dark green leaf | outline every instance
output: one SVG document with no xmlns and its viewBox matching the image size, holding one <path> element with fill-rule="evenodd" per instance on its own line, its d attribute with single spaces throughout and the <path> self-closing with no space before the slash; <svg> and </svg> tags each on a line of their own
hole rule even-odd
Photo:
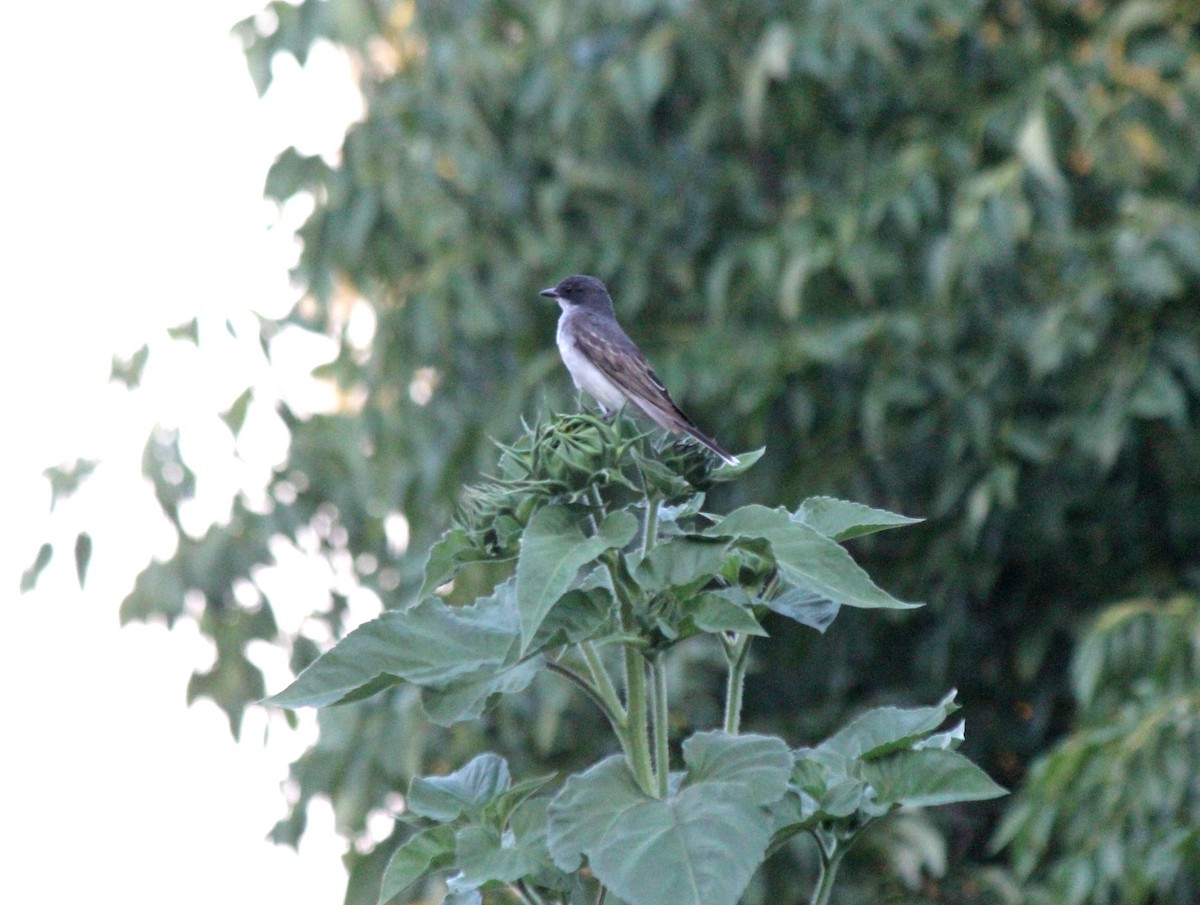
<svg viewBox="0 0 1200 905">
<path fill-rule="evenodd" d="M 418 599 L 424 598 L 451 579 L 460 566 L 466 562 L 483 558 L 484 554 L 477 550 L 466 531 L 459 527 L 445 532 L 442 536 L 431 548 L 424 567 L 424 579 L 418 593 Z"/>
<path fill-rule="evenodd" d="M 637 532 L 637 520 L 627 512 L 619 511 L 610 514 L 601 524 L 596 536 L 586 537 L 580 527 L 580 516 L 561 506 L 546 506 L 539 510 L 530 521 L 521 539 L 521 550 L 516 569 L 517 604 L 520 615 L 522 648 L 527 648 L 551 608 L 570 587 L 581 567 L 593 560 L 606 550 L 626 545 Z"/>
<path fill-rule="evenodd" d="M 709 475 L 709 479 L 716 482 L 731 481 L 738 478 L 756 464 L 766 451 L 766 447 L 761 447 L 755 450 L 737 454 L 738 464 L 733 466 L 722 461 Z"/>
<path fill-rule="evenodd" d="M 867 608 L 908 608 L 920 605 L 897 600 L 874 584 L 841 546 L 808 526 L 791 519 L 785 510 L 751 505 L 737 509 L 705 532 L 712 536 L 763 539 L 769 542 L 781 575 L 789 584 L 843 605 Z"/>
<path fill-rule="evenodd" d="M 560 598 L 542 623 L 530 646 L 530 650 L 542 650 L 568 643 L 574 644 L 593 639 L 612 630 L 616 609 L 611 590 L 604 587 L 593 587 L 586 590 L 579 588 L 570 590 Z M 601 570 L 603 577 L 607 580 L 607 571 Z"/>
<path fill-rule="evenodd" d="M 696 580 L 707 578 L 719 573 L 728 551 L 728 542 L 722 539 L 693 535 L 684 535 L 660 541 L 638 565 L 634 571 L 634 577 L 647 594 L 652 595 L 667 588 L 687 585 Z"/>
<path fill-rule="evenodd" d="M 443 822 L 451 821 L 463 814 L 477 815 L 494 799 L 510 787 L 510 777 L 507 762 L 496 754 L 486 753 L 477 756 L 456 772 L 444 777 L 416 777 L 411 782 L 406 800 L 408 810 L 417 815 Z"/>
<path fill-rule="evenodd" d="M 882 802 L 912 807 L 944 805 L 959 802 L 991 799 L 1007 794 L 1006 790 L 995 783 L 983 771 L 964 756 L 949 750 L 923 749 L 898 752 L 865 762 L 862 767 L 862 776 L 875 790 Z"/>
<path fill-rule="evenodd" d="M 463 679 L 477 680 L 480 669 L 498 669 L 515 662 L 518 631 L 511 581 L 497 588 L 495 595 L 469 607 L 450 607 L 438 598 L 429 598 L 407 611 L 389 611 L 353 631 L 304 671 L 290 686 L 266 702 L 277 707 L 325 706 L 344 700 L 349 694 L 382 676 L 392 676 L 423 686 L 443 688 Z"/>
<path fill-rule="evenodd" d="M 492 695 L 519 693 L 529 686 L 543 666 L 541 656 L 502 667 L 485 666 L 465 676 L 423 689 L 422 700 L 425 712 L 433 723 L 448 727 L 458 722 L 479 718 Z"/>
<path fill-rule="evenodd" d="M 597 878 L 630 905 L 734 905 L 761 861 L 772 829 L 769 815 L 759 806 L 748 802 L 743 788 L 732 782 L 698 782 L 665 799 L 650 798 L 641 791 L 621 756 L 614 755 L 584 773 L 570 778 L 550 806 L 549 847 L 560 870 L 576 871 L 584 855 Z"/>
<path fill-rule="evenodd" d="M 421 832 L 409 839 L 393 853 L 384 871 L 379 897 L 380 905 L 389 901 L 431 871 L 447 868 L 454 863 L 456 834 L 453 826 L 441 825 Z"/>
<path fill-rule="evenodd" d="M 784 590 L 777 598 L 763 600 L 764 604 L 773 611 L 815 629 L 822 634 L 832 624 L 840 609 L 839 604 L 812 591 L 795 587 Z"/>
<path fill-rule="evenodd" d="M 960 708 L 955 702 L 956 691 L 951 690 L 936 706 L 906 709 L 891 707 L 876 708 L 861 715 L 819 746 L 820 750 L 839 754 L 851 759 L 869 759 L 885 755 L 900 749 L 911 747 L 913 743 L 937 729 L 953 713 Z"/>
<path fill-rule="evenodd" d="M 739 587 L 715 592 L 705 592 L 683 604 L 684 614 L 700 631 L 709 633 L 724 632 L 735 632 L 757 636 L 766 637 L 767 633 L 760 625 L 749 608 L 750 598 Z"/>
<path fill-rule="evenodd" d="M 793 757 L 786 744 L 780 738 L 750 734 L 731 736 L 721 730 L 695 733 L 682 744 L 683 756 L 688 768 L 684 788 L 700 783 L 726 782 L 735 784 L 741 789 L 746 800 L 755 804 L 766 805 L 783 796 L 793 768 Z"/>
<path fill-rule="evenodd" d="M 840 541 L 869 534 L 886 529 L 919 523 L 922 519 L 908 517 L 869 507 L 862 504 L 826 497 L 811 497 L 803 502 L 795 514 L 794 518 L 827 537 Z"/>
</svg>

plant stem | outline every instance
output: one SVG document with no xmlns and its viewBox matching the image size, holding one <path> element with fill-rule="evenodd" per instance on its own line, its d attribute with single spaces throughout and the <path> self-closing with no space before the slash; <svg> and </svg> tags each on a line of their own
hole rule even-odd
<svg viewBox="0 0 1200 905">
<path fill-rule="evenodd" d="M 579 647 L 587 665 L 594 688 L 604 702 L 619 717 L 623 726 L 627 715 L 626 714 L 615 687 L 599 653 L 593 643 L 585 640 Z"/>
<path fill-rule="evenodd" d="M 728 666 L 724 723 L 724 731 L 730 735 L 737 735 L 740 727 L 740 718 L 744 683 L 751 637 L 750 635 L 739 634 L 734 636 L 734 640 L 725 644 L 725 650 Z"/>
<path fill-rule="evenodd" d="M 655 796 L 657 788 L 654 771 L 651 761 L 649 738 L 647 689 L 645 670 L 645 660 L 640 651 L 631 645 L 624 645 L 624 656 L 626 691 L 626 729 L 631 768 L 641 787 L 648 795 Z M 633 616 L 631 604 L 622 601 L 621 608 L 622 631 L 633 633 Z"/>
<path fill-rule="evenodd" d="M 515 887 L 524 902 L 528 903 L 528 905 L 545 905 L 545 901 L 523 880 L 518 880 Z"/>
<path fill-rule="evenodd" d="M 589 699 L 593 701 L 604 714 L 618 735 L 624 731 L 624 711 L 619 701 L 615 701 L 615 710 L 594 685 L 584 677 L 562 663 L 548 659 L 544 662 L 548 669 L 561 675 L 581 689 Z"/>
<path fill-rule="evenodd" d="M 810 900 L 810 905 L 826 905 L 829 901 L 840 863 L 846 852 L 846 846 L 838 845 L 831 854 L 826 854 L 823 846 L 818 842 L 820 850 L 820 871 L 817 885 Z"/>
<path fill-rule="evenodd" d="M 651 696 L 654 742 L 654 762 L 656 783 L 659 797 L 666 798 L 668 789 L 669 757 L 669 747 L 668 743 L 669 723 L 668 694 L 666 669 L 663 654 L 658 654 L 648 661 L 652 677 Z"/>
<path fill-rule="evenodd" d="M 657 539 L 657 524 L 660 501 L 657 495 L 651 496 L 647 490 L 647 509 L 644 524 L 642 550 L 643 557 L 647 556 L 656 543 Z"/>
</svg>

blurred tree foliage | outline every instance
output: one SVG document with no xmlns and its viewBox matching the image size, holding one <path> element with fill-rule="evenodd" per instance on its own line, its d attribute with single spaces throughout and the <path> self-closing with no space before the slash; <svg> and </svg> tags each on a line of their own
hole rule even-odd
<svg viewBox="0 0 1200 905">
<path fill-rule="evenodd" d="M 1014 867 L 1022 880 L 1033 876 L 1037 882 L 1028 887 L 1029 900 L 1036 905 L 1081 905 L 1092 901 L 1134 905 L 1151 901 L 1194 902 L 1200 899 L 1200 597 L 1181 595 L 1168 600 L 1132 600 L 1106 609 L 1084 635 L 1072 661 L 1072 685 L 1080 707 L 1075 728 L 1034 765 L 1026 785 L 1000 827 L 996 842 L 1012 845 Z"/>
<path fill-rule="evenodd" d="M 315 657 L 314 632 L 284 636 L 266 599 L 248 607 L 243 589 L 280 535 L 354 570 L 354 579 L 394 606 L 416 591 L 425 550 L 449 522 L 460 489 L 494 459 L 488 437 L 512 438 L 521 416 L 573 404 L 552 340 L 556 313 L 535 292 L 572 272 L 594 273 L 609 283 L 624 323 L 701 426 L 734 450 L 766 444 L 768 453 L 740 486 L 748 498 L 793 505 L 808 494 L 829 493 L 929 519 L 921 529 L 860 541 L 855 553 L 898 596 L 931 601 L 926 610 L 885 619 L 844 618 L 826 637 L 782 624 L 747 686 L 747 721 L 801 743 L 820 737 L 851 709 L 896 698 L 931 701 L 955 683 L 972 718 L 966 750 L 1000 780 L 1014 785 L 1063 728 L 1072 706 L 1064 676 L 1073 627 L 1102 602 L 1196 585 L 1200 550 L 1200 11 L 1182 0 L 762 0 L 701 3 L 684 0 L 305 0 L 275 3 L 237 27 L 260 92 L 280 54 L 303 61 L 316 41 L 334 42 L 355 60 L 367 113 L 348 133 L 337 164 L 285 149 L 265 186 L 272 199 L 313 198 L 297 276 L 308 292 L 292 321 L 337 338 L 341 353 L 321 372 L 345 391 L 342 411 L 304 419 L 284 410 L 291 437 L 290 459 L 275 476 L 268 510 L 237 500 L 230 523 L 181 540 L 173 560 L 149 566 L 123 608 L 124 619 L 194 618 L 184 596 L 197 591 L 220 656 L 189 692 L 214 698 L 237 723 L 264 683 L 244 649 L 256 638 L 289 647 L 297 669 Z M 329 794 L 345 834 L 362 837 L 367 814 L 416 772 L 459 765 L 481 743 L 506 752 L 517 770 L 579 762 L 597 718 L 561 687 L 537 684 L 475 726 L 435 729 L 405 692 L 323 713 L 321 741 L 294 766 L 299 797 L 275 838 L 296 840 L 309 797 Z M 914 899 L 982 900 L 986 884 L 942 872 L 982 849 L 995 813 L 975 805 L 940 818 L 949 840 L 939 849 L 917 819 L 892 884 Z M 156 436 L 147 447 L 146 468 L 170 517 L 195 483 L 174 436 Z M 355 849 L 349 899 L 370 895 L 394 840 Z M 374 335 L 366 347 L 347 336 L 347 309 L 361 295 L 376 312 Z M 799 889 L 791 861 L 769 865 L 753 897 Z M 678 688 L 698 715 L 716 707 L 714 685 Z M 388 516 L 408 518 L 408 553 L 389 543 Z M 344 597 L 311 617 L 343 632 Z M 245 397 L 227 419 L 235 432 L 245 414 Z"/>
</svg>

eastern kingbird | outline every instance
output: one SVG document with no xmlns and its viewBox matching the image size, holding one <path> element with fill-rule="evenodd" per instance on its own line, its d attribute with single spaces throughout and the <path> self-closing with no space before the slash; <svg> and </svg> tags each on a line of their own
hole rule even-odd
<svg viewBox="0 0 1200 905">
<path fill-rule="evenodd" d="M 673 434 L 686 433 L 708 448 L 728 464 L 737 465 L 740 461 L 699 430 L 674 402 L 640 350 L 619 325 L 610 295 L 601 281 L 591 276 L 575 275 L 562 280 L 557 286 L 542 291 L 539 295 L 556 300 L 562 309 L 556 336 L 559 351 L 576 387 L 594 397 L 606 414 L 614 413 L 628 402 L 662 428 Z"/>
</svg>

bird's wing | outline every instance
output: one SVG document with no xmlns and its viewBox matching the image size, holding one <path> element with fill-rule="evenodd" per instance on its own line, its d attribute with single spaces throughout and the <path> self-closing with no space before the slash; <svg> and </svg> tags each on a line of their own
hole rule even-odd
<svg viewBox="0 0 1200 905">
<path fill-rule="evenodd" d="M 696 427 L 672 400 L 665 386 L 657 376 L 640 350 L 623 332 L 617 333 L 610 330 L 600 332 L 584 320 L 576 325 L 576 346 L 583 355 L 630 399 L 639 408 L 663 428 L 673 432 Z"/>
</svg>

